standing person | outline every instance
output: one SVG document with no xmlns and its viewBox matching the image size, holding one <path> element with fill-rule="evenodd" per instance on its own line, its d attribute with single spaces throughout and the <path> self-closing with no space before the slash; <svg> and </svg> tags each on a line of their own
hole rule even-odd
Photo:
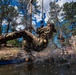
<svg viewBox="0 0 76 75">
<path fill-rule="evenodd" d="M 58 38 L 60 40 L 62 52 L 63 58 L 66 53 L 66 45 L 65 38 L 61 32 Z"/>
<path fill-rule="evenodd" d="M 60 33 L 59 37 L 58 38 L 60 41 L 62 48 L 65 46 L 65 40 L 64 36 Z"/>
<path fill-rule="evenodd" d="M 72 49 L 76 50 L 76 36 L 73 32 L 71 38 L 71 40 L 72 44 L 71 42 L 72 46 Z"/>
</svg>

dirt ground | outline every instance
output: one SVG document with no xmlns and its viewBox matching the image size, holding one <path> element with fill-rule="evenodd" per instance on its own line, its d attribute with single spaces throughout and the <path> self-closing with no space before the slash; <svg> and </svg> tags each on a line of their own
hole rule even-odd
<svg viewBox="0 0 76 75">
<path fill-rule="evenodd" d="M 4 48 L 0 48 L 0 60 L 10 60 L 18 58 L 20 53 L 22 52 L 19 48 L 15 47 L 14 48 L 6 47 L 2 47 Z"/>
<path fill-rule="evenodd" d="M 26 55 L 28 55 L 24 50 L 20 50 L 20 48 L 14 47 L 13 48 L 7 47 L 2 47 L 4 48 L 0 48 L 0 58 L 1 62 L 3 60 L 10 60 L 23 57 L 28 58 L 28 56 Z M 55 55 L 56 56 L 62 56 L 63 53 L 61 49 L 57 48 L 53 49 L 52 47 L 48 46 L 48 47 L 43 50 L 44 51 L 38 52 L 32 51 L 32 55 L 34 56 L 36 62 L 37 61 L 43 61 L 47 59 L 49 59 Z M 76 52 L 70 48 L 66 48 L 66 51 L 65 49 L 64 54 L 65 56 L 69 54 L 73 54 Z M 32 57 L 31 54 L 30 57 Z"/>
</svg>

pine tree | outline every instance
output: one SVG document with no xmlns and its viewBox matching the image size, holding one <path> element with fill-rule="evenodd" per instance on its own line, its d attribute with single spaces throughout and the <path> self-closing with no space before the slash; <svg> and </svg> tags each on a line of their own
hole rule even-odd
<svg viewBox="0 0 76 75">
<path fill-rule="evenodd" d="M 50 12 L 49 13 L 50 17 L 48 21 L 48 22 L 52 22 L 57 23 L 55 22 L 59 21 L 58 16 L 61 9 L 59 5 L 55 2 L 50 2 L 49 6 L 50 4 Z"/>
</svg>

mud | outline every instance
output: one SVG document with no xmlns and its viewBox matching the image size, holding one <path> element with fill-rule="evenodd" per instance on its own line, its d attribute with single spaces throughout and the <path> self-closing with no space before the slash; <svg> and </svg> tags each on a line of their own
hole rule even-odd
<svg viewBox="0 0 76 75">
<path fill-rule="evenodd" d="M 44 49 L 44 50 L 40 52 L 32 51 L 32 54 L 29 54 L 24 51 L 25 50 L 20 50 L 20 48 L 16 48 L 16 47 L 13 48 L 5 47 L 1 49 L 0 50 L 0 61 L 7 60 L 11 60 L 19 58 L 19 59 L 24 58 L 25 58 L 26 62 L 27 62 L 31 61 L 35 63 L 40 62 L 47 62 L 45 61 L 56 63 L 64 64 L 68 63 L 66 64 L 72 63 L 76 63 L 76 54 L 75 50 L 71 50 L 73 49 L 69 47 L 64 48 L 64 51 L 61 47 L 61 49 L 57 48 L 52 48 L 49 44 L 48 47 Z"/>
</svg>

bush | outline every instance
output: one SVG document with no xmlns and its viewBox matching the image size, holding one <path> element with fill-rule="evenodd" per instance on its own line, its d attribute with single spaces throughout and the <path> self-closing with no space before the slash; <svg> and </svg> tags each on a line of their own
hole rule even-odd
<svg viewBox="0 0 76 75">
<path fill-rule="evenodd" d="M 21 45 L 21 42 L 17 42 L 19 41 L 15 39 L 16 40 L 13 40 L 7 41 L 7 44 L 11 46 L 18 47 L 22 46 Z"/>
</svg>

